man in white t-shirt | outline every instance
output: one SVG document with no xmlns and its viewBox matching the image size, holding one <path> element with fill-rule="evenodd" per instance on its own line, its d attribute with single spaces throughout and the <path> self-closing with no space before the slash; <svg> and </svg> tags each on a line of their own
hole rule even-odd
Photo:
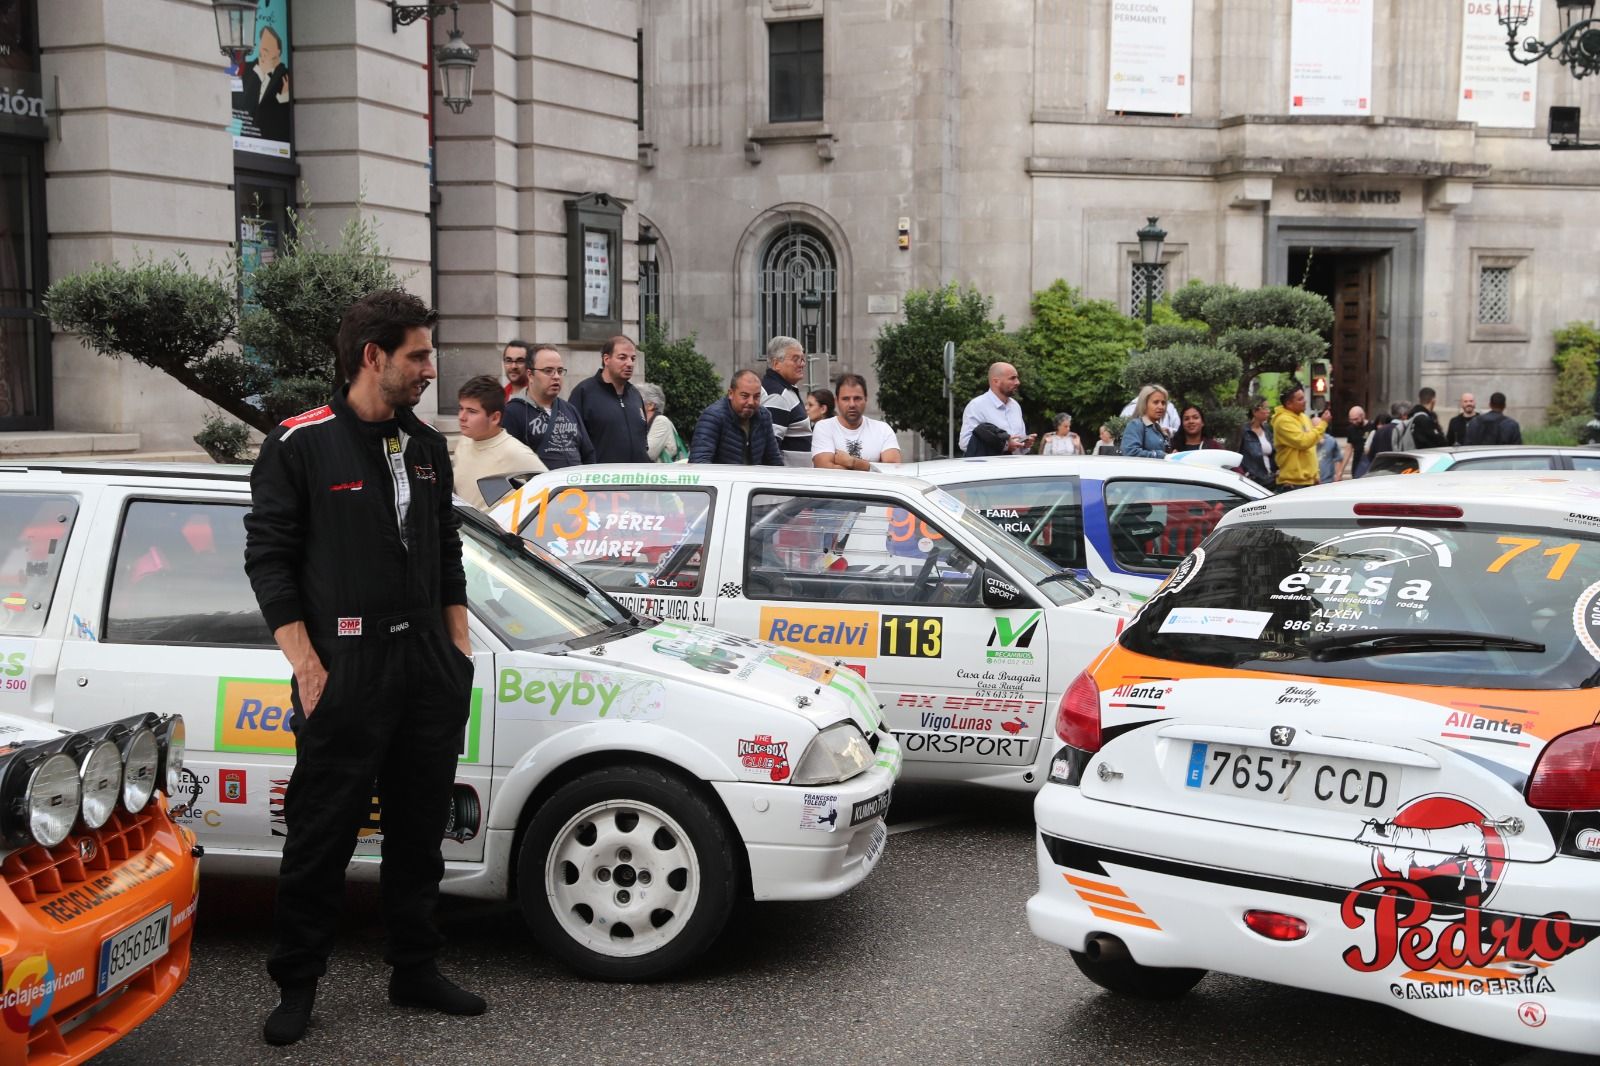
<svg viewBox="0 0 1600 1066">
<path fill-rule="evenodd" d="M 867 390 L 865 379 L 861 375 L 848 373 L 840 376 L 835 384 L 836 417 L 822 420 L 813 428 L 811 439 L 811 458 L 814 466 L 823 469 L 870 470 L 872 462 L 901 463 L 901 453 L 895 433 L 886 423 L 865 417 Z"/>
</svg>

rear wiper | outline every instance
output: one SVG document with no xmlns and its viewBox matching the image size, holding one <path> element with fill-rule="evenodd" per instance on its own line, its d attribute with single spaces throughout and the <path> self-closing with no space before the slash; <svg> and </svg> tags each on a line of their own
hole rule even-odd
<svg viewBox="0 0 1600 1066">
<path fill-rule="evenodd" d="M 1419 652 L 1442 652 L 1499 649 L 1518 652 L 1541 653 L 1547 650 L 1545 644 L 1514 636 L 1451 630 L 1409 630 L 1405 631 L 1362 631 L 1308 640 L 1305 646 L 1314 661 L 1336 661 L 1387 654 Z"/>
</svg>

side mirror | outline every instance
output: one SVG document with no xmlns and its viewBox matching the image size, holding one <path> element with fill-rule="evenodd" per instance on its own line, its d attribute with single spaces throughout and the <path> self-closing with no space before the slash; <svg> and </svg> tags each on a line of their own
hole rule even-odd
<svg viewBox="0 0 1600 1066">
<path fill-rule="evenodd" d="M 1012 582 L 985 568 L 982 574 L 982 602 L 986 608 L 1001 610 L 1027 605 L 1029 601 L 1022 589 Z"/>
</svg>

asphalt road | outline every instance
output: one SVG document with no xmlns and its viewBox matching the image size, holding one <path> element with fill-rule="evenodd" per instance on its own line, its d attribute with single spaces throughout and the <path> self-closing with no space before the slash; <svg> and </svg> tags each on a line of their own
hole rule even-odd
<svg viewBox="0 0 1600 1066">
<path fill-rule="evenodd" d="M 711 957 L 674 983 L 643 987 L 578 981 L 538 950 L 514 907 L 448 899 L 440 917 L 452 943 L 443 969 L 490 999 L 490 1013 L 478 1019 L 450 1019 L 394 1008 L 386 1002 L 376 888 L 352 884 L 347 899 L 347 929 L 319 995 L 312 1030 L 301 1044 L 278 1051 L 260 1043 L 260 1024 L 275 1000 L 262 966 L 270 948 L 271 882 L 204 878 L 193 969 L 187 985 L 156 1017 L 95 1061 L 103 1066 L 162 1063 L 383 1064 L 771 1063 L 1070 1064 L 1403 1064 L 1407 1066 L 1594 1066 L 1600 1060 L 1537 1052 L 1424 1024 L 1389 1008 L 1212 974 L 1178 1003 L 1155 1005 L 1113 997 L 1080 977 L 1065 951 L 1036 940 L 1027 930 L 1022 907 L 1035 886 L 1029 797 L 905 784 L 897 788 L 890 820 L 898 828 L 877 871 L 853 893 L 826 903 L 759 905 L 742 910 Z"/>
</svg>

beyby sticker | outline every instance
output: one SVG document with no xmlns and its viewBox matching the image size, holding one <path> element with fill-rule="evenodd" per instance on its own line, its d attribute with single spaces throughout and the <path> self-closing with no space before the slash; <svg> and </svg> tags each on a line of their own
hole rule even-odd
<svg viewBox="0 0 1600 1066">
<path fill-rule="evenodd" d="M 498 696 L 502 717 L 524 720 L 592 721 L 601 720 L 644 720 L 658 717 L 664 707 L 664 688 L 659 681 L 589 671 L 525 670 L 503 667 L 499 673 Z"/>
<path fill-rule="evenodd" d="M 790 765 L 787 757 L 788 741 L 774 741 L 769 734 L 758 734 L 750 740 L 738 740 L 738 755 L 742 766 L 749 769 L 768 773 L 773 782 L 785 781 L 790 775 Z"/>
</svg>

